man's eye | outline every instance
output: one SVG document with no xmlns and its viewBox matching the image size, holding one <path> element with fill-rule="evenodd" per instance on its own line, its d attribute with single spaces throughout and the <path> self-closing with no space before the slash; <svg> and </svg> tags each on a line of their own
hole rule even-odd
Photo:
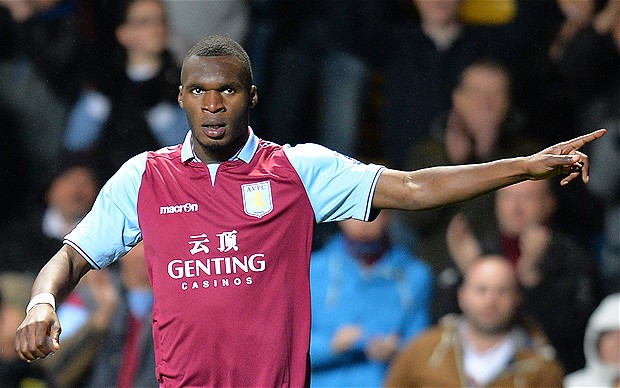
<svg viewBox="0 0 620 388">
<path fill-rule="evenodd" d="M 224 94 L 234 94 L 235 90 L 232 88 L 226 88 L 221 92 Z"/>
<path fill-rule="evenodd" d="M 204 93 L 204 90 L 199 88 L 195 88 L 191 90 L 191 94 L 192 93 L 196 95 L 198 95 Z"/>
</svg>

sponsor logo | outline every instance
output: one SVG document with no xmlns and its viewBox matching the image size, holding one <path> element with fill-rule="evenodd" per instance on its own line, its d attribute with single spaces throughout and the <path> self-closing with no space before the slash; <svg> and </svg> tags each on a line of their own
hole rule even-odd
<svg viewBox="0 0 620 388">
<path fill-rule="evenodd" d="M 163 206 L 160 207 L 160 214 L 173 214 L 182 213 L 197 212 L 198 210 L 198 204 L 188 202 L 188 203 L 183 204 L 179 205 Z"/>
<path fill-rule="evenodd" d="M 261 272 L 265 271 L 265 262 L 264 255 L 258 253 L 249 256 L 245 255 L 241 257 L 216 257 L 203 259 L 189 260 L 171 260 L 168 264 L 168 275 L 173 279 L 177 279 L 226 274 L 226 275 L 242 273 Z"/>
<path fill-rule="evenodd" d="M 215 239 L 205 233 L 191 234 L 187 240 L 189 247 L 188 251 L 192 259 L 174 259 L 169 261 L 167 265 L 167 273 L 170 278 L 178 282 L 180 289 L 184 291 L 196 289 L 205 289 L 246 285 L 254 284 L 252 275 L 266 271 L 266 262 L 264 253 L 242 254 L 235 254 L 239 249 L 237 238 L 237 230 L 215 233 Z"/>
</svg>

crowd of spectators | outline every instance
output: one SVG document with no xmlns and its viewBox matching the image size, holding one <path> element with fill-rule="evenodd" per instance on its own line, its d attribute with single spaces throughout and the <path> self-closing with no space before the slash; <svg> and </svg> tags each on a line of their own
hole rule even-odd
<svg viewBox="0 0 620 388">
<path fill-rule="evenodd" d="M 563 374 L 575 373 L 595 358 L 588 320 L 604 297 L 620 292 L 620 69 L 620 0 L 363 0 L 251 0 L 186 1 L 170 0 L 0 0 L 0 231 L 0 385 L 16 386 L 30 380 L 49 386 L 155 386 L 149 323 L 152 298 L 139 244 L 120 264 L 88 277 L 58 310 L 63 326 L 63 349 L 51 359 L 30 364 L 19 362 L 12 349 L 12 336 L 22 317 L 33 277 L 62 243 L 62 238 L 88 211 L 99 188 L 126 159 L 138 153 L 182 142 L 189 128 L 177 99 L 181 62 L 186 50 L 202 36 L 220 33 L 241 42 L 250 55 L 261 101 L 249 117 L 255 134 L 278 143 L 316 142 L 362 160 L 380 160 L 393 169 L 414 169 L 435 165 L 473 163 L 524 154 L 598 128 L 608 128 L 608 134 L 584 151 L 592 157 L 590 185 L 579 182 L 560 188 L 558 182 L 526 182 L 459 205 L 416 213 L 387 213 L 377 226 L 345 224 L 317 229 L 312 275 L 314 320 L 312 344 L 315 384 L 380 385 L 391 362 L 420 333 L 435 323 L 435 331 L 448 330 L 455 336 L 462 334 L 452 314 L 466 314 L 476 305 L 463 283 L 468 271 L 483 255 L 500 255 L 514 270 L 505 276 L 518 291 L 513 308 L 526 315 L 532 332 L 552 346 Z M 399 361 L 390 377 L 395 384 L 410 376 Z M 618 383 L 620 365 L 607 364 L 608 384 Z M 598 335 L 618 333 L 618 319 Z M 469 365 L 484 383 L 494 379 Z M 586 372 L 571 375 L 587 380 Z"/>
</svg>

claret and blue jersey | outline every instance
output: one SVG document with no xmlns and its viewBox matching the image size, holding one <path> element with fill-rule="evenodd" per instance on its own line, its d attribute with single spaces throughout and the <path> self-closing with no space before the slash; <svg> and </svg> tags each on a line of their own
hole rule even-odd
<svg viewBox="0 0 620 388">
<path fill-rule="evenodd" d="M 353 218 L 367 220 L 370 216 L 372 197 L 382 166 L 363 164 L 318 145 L 281 146 L 261 140 L 249 129 L 250 137 L 241 151 L 232 159 L 215 166 L 199 162 L 192 151 L 189 132 L 183 144 L 141 154 L 129 160 L 104 186 L 92 210 L 64 241 L 78 250 L 94 268 L 102 268 L 120 258 L 132 247 L 143 239 L 148 270 L 154 291 L 153 326 L 158 378 L 162 386 L 301 386 L 307 382 L 310 320 L 309 264 L 314 223 Z"/>
</svg>

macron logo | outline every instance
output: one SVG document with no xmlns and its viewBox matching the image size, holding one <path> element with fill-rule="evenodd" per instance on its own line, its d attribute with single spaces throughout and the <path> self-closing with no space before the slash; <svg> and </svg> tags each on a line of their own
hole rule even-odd
<svg viewBox="0 0 620 388">
<path fill-rule="evenodd" d="M 198 210 L 198 204 L 188 202 L 188 203 L 180 205 L 164 206 L 160 207 L 160 214 L 173 214 L 182 213 L 197 212 Z"/>
</svg>

